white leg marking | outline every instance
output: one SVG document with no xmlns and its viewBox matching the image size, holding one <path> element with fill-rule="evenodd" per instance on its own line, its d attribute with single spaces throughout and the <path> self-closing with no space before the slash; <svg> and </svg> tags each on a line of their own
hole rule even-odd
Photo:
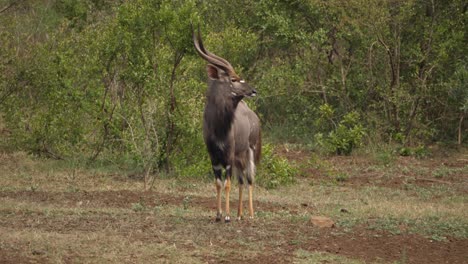
<svg viewBox="0 0 468 264">
<path fill-rule="evenodd" d="M 217 165 L 213 165 L 212 168 L 215 170 L 220 170 L 224 167 L 222 165 L 218 164 Z"/>
<path fill-rule="evenodd" d="M 216 142 L 216 144 L 220 150 L 224 150 L 225 148 L 225 142 L 223 141 L 220 141 Z"/>
<path fill-rule="evenodd" d="M 222 179 L 216 179 L 216 183 L 218 187 L 222 187 L 223 185 L 222 181 L 220 180 Z"/>
<path fill-rule="evenodd" d="M 252 180 L 252 181 L 254 180 L 255 170 L 254 153 L 252 148 L 249 148 L 249 160 L 248 165 L 246 169 L 247 169 L 247 173 L 248 173 Z"/>
</svg>

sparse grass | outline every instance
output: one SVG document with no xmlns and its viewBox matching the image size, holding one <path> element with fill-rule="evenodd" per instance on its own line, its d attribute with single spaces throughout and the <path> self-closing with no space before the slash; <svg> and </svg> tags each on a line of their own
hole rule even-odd
<svg viewBox="0 0 468 264">
<path fill-rule="evenodd" d="M 42 257 L 56 263 L 67 262 L 67 255 L 70 256 L 74 263 L 132 263 L 136 262 L 145 263 L 157 262 L 176 263 L 203 263 L 199 258 L 184 254 L 180 255 L 176 244 L 156 240 L 152 242 L 148 240 L 144 243 L 130 239 L 125 239 L 120 235 L 108 230 L 104 230 L 99 232 L 84 232 L 68 234 L 53 232 L 47 232 L 34 230 L 12 231 L 5 231 L 0 228 L 0 233 L 3 241 L 9 241 L 14 247 L 22 249 L 22 253 L 26 258 L 39 259 Z M 86 247 L 86 251 L 82 250 Z"/>
<path fill-rule="evenodd" d="M 368 225 L 368 219 L 373 219 L 370 227 L 395 232 L 395 227 L 402 223 L 406 225 L 405 230 L 412 233 L 417 233 L 427 236 L 438 235 L 468 238 L 468 213 L 466 209 L 467 197 L 440 187 L 423 188 L 424 192 L 420 190 L 416 191 L 397 190 L 380 187 L 374 187 L 354 188 L 317 185 L 312 186 L 302 183 L 290 188 L 270 192 L 261 196 L 267 200 L 289 205 L 296 209 L 299 203 L 312 204 L 316 214 L 330 216 L 340 224 L 345 226 Z M 342 207 L 350 213 L 345 214 L 341 212 Z M 438 195 L 444 194 L 443 198 L 433 199 Z"/>
<path fill-rule="evenodd" d="M 396 159 L 396 157 L 392 152 L 388 151 L 383 151 L 375 154 L 374 159 L 376 160 L 377 164 L 388 167 L 394 163 Z"/>
<path fill-rule="evenodd" d="M 311 252 L 301 249 L 300 249 L 295 252 L 295 255 L 293 263 L 300 264 L 306 264 L 311 263 L 309 264 L 322 263 L 330 263 L 351 264 L 364 264 L 365 262 L 348 258 L 343 256 L 338 255 L 325 252 Z"/>
<path fill-rule="evenodd" d="M 419 185 L 413 179 L 417 177 L 431 178 L 430 170 L 418 163 L 408 164 L 392 163 L 388 166 L 369 161 L 362 166 L 360 158 L 349 157 L 338 160 L 324 160 L 316 156 L 308 166 L 314 166 L 324 177 L 317 179 L 312 176 L 299 178 L 295 184 L 271 190 L 256 186 L 255 193 L 256 220 L 234 221 L 230 224 L 213 223 L 215 196 L 213 183 L 209 180 L 157 178 L 152 192 L 143 192 L 143 182 L 112 172 L 103 173 L 75 167 L 71 172 L 70 167 L 59 165 L 55 160 L 50 167 L 47 161 L 37 160 L 24 154 L 16 154 L 12 156 L 2 156 L 0 160 L 0 170 L 7 172 L 0 179 L 0 224 L 0 245 L 2 249 L 19 254 L 28 262 L 44 260 L 48 262 L 66 262 L 71 259 L 76 262 L 97 263 L 107 262 L 140 263 L 159 261 L 173 263 L 218 262 L 223 259 L 242 262 L 272 262 L 269 258 L 271 251 L 281 254 L 286 262 L 305 263 L 362 263 L 361 258 L 350 258 L 330 253 L 301 250 L 323 236 L 323 231 L 314 228 L 309 224 L 310 215 L 324 215 L 333 219 L 338 227 L 330 234 L 338 238 L 344 235 L 353 235 L 356 229 L 384 232 L 397 236 L 411 234 L 423 236 L 430 241 L 448 243 L 449 238 L 468 239 L 468 197 L 458 189 L 458 184 L 441 184 Z M 354 186 L 350 183 L 363 173 L 378 175 L 382 180 L 406 177 L 398 189 L 376 185 L 374 180 L 371 184 Z M 443 180 L 464 175 L 466 167 L 453 167 L 441 168 Z M 238 189 L 234 184 L 231 193 L 233 218 L 235 218 Z M 97 196 L 104 198 L 107 193 L 113 200 L 95 200 Z M 406 256 L 400 255 L 395 261 L 406 261 Z M 101 195 L 87 197 L 90 192 Z M 24 194 L 18 196 L 10 195 L 18 192 Z M 114 199 L 124 199 L 120 203 Z M 291 254 L 289 248 L 296 249 Z"/>
<path fill-rule="evenodd" d="M 468 165 L 463 166 L 465 167 L 455 168 L 450 168 L 444 165 L 441 166 L 432 171 L 432 176 L 436 178 L 441 179 L 454 174 L 459 173 L 468 174 Z"/>
</svg>

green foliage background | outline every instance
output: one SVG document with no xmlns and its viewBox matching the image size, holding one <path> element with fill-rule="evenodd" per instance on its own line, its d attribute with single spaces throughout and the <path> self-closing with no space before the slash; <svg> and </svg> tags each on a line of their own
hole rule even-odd
<svg viewBox="0 0 468 264">
<path fill-rule="evenodd" d="M 210 170 L 201 135 L 201 123 L 206 85 L 205 62 L 196 55 L 192 46 L 190 24 L 200 25 L 208 49 L 230 61 L 240 75 L 257 89 L 260 96 L 248 102 L 261 116 L 266 138 L 272 142 L 290 141 L 311 144 L 337 154 L 349 154 L 355 148 L 367 142 L 395 142 L 408 147 L 440 141 L 467 143 L 465 116 L 468 108 L 466 24 L 468 7 L 465 1 L 375 0 L 321 0 L 199 1 L 139 0 L 121 1 L 99 0 L 26 0 L 20 1 L 0 0 L 0 104 L 2 143 L 3 148 L 26 150 L 33 153 L 59 159 L 80 159 L 93 162 L 98 160 L 147 171 L 164 171 L 183 176 L 198 176 L 208 174 Z M 268 164 L 262 173 L 274 175 L 282 170 L 287 182 L 294 170 L 281 160 L 274 160 L 273 146 L 268 145 L 265 158 Z"/>
</svg>

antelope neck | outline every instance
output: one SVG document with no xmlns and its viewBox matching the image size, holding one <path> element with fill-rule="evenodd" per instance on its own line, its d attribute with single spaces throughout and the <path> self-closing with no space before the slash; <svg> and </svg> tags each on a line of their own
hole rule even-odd
<svg viewBox="0 0 468 264">
<path fill-rule="evenodd" d="M 220 87 L 214 87 L 207 96 L 207 102 L 205 108 L 205 120 L 208 124 L 214 131 L 214 136 L 218 139 L 225 139 L 231 130 L 235 111 L 240 100 L 236 98 L 234 98 L 229 94 L 223 92 Z"/>
</svg>

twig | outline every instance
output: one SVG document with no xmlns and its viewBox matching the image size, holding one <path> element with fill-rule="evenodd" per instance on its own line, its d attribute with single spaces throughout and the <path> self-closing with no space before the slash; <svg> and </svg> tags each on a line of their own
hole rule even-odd
<svg viewBox="0 0 468 264">
<path fill-rule="evenodd" d="M 444 181 L 435 179 L 425 178 L 415 178 L 416 181 L 424 181 L 433 182 L 447 184 L 452 184 L 452 182 Z"/>
<path fill-rule="evenodd" d="M 12 7 L 17 3 L 13 2 L 11 3 L 9 3 L 11 4 L 5 7 L 0 10 L 0 14 L 6 11 Z"/>
</svg>

